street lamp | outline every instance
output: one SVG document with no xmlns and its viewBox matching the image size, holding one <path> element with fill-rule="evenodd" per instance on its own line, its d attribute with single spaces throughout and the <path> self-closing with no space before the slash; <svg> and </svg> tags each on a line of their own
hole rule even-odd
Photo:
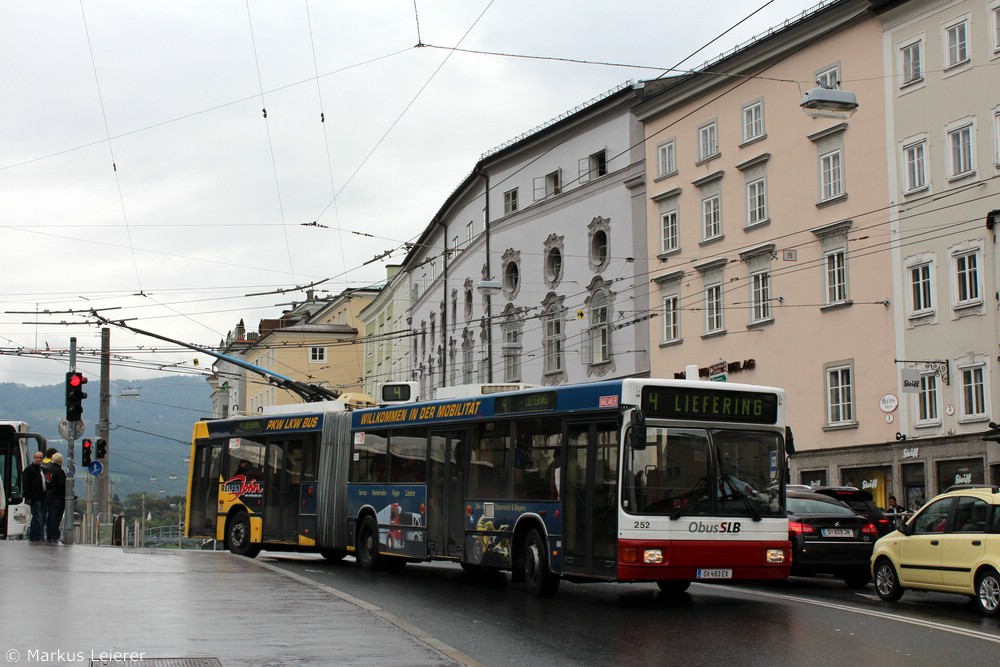
<svg viewBox="0 0 1000 667">
<path fill-rule="evenodd" d="M 859 106 L 856 96 L 853 92 L 819 86 L 806 91 L 800 102 L 800 106 L 806 113 L 815 118 L 833 118 L 846 119 L 851 117 Z"/>
</svg>

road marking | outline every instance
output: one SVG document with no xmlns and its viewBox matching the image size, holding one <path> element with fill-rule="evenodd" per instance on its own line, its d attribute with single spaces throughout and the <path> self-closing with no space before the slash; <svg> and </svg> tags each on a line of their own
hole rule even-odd
<svg viewBox="0 0 1000 667">
<path fill-rule="evenodd" d="M 351 604 L 355 605 L 395 626 L 415 639 L 427 645 L 462 665 L 469 667 L 487 667 L 470 656 L 432 636 L 416 626 L 377 606 L 339 590 L 313 580 L 297 573 L 289 571 L 272 564 L 254 559 L 247 559 L 254 564 L 304 584 L 308 585 L 339 598 Z"/>
<path fill-rule="evenodd" d="M 845 605 L 778 593 L 771 593 L 754 590 L 732 587 L 746 593 L 822 607 L 889 620 L 974 638 L 1000 644 L 1000 637 L 988 633 L 965 629 L 930 621 L 906 618 L 892 613 L 857 608 Z"/>
</svg>

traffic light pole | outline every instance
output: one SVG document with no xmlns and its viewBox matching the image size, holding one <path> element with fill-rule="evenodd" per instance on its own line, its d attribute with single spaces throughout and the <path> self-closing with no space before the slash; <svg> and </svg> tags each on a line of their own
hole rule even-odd
<svg viewBox="0 0 1000 667">
<path fill-rule="evenodd" d="M 74 540 L 75 486 L 75 460 L 74 456 L 75 424 L 70 423 L 67 456 L 64 460 L 68 461 L 66 481 L 65 507 L 63 521 L 62 538 L 65 545 L 73 544 Z M 70 370 L 75 371 L 77 337 L 70 337 Z"/>
<path fill-rule="evenodd" d="M 108 446 L 109 424 L 110 383 L 110 328 L 104 327 L 101 332 L 102 336 L 101 361 L 99 418 L 96 435 L 98 442 L 96 449 L 96 459 L 101 462 L 103 469 L 96 479 L 96 491 L 98 518 L 98 525 L 102 517 L 105 522 L 111 523 L 109 513 L 110 501 L 110 479 Z"/>
</svg>

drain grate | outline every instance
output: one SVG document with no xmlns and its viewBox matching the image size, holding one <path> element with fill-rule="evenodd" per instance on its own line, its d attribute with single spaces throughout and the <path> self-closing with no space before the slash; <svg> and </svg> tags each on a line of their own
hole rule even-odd
<svg viewBox="0 0 1000 667">
<path fill-rule="evenodd" d="M 216 658 L 212 658 L 195 657 L 193 658 L 150 658 L 132 661 L 110 660 L 91 660 L 91 667 L 222 667 L 222 663 Z"/>
</svg>

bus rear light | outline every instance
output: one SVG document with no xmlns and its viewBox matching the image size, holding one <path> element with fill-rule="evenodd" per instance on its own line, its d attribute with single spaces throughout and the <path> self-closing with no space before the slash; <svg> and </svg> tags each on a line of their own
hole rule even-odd
<svg viewBox="0 0 1000 667">
<path fill-rule="evenodd" d="M 786 562 L 786 554 L 784 549 L 768 549 L 766 553 L 766 562 L 769 564 L 782 564 Z"/>
<path fill-rule="evenodd" d="M 663 554 L 661 549 L 646 549 L 643 553 L 643 562 L 646 564 L 660 564 L 664 562 Z"/>
</svg>

